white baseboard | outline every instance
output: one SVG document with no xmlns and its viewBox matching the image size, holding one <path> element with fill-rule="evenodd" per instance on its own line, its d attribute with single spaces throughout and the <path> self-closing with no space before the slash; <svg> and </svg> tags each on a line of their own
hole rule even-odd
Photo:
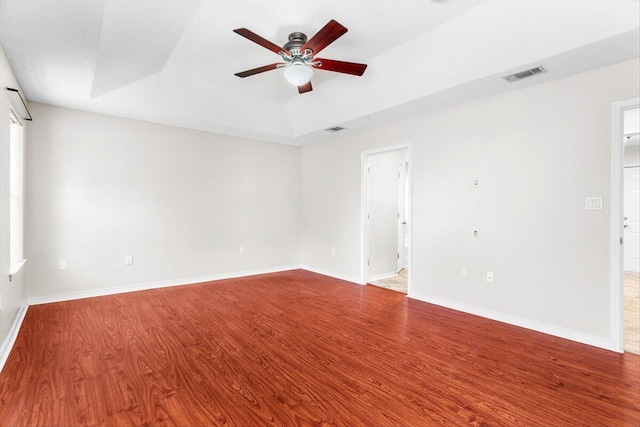
<svg viewBox="0 0 640 427">
<path fill-rule="evenodd" d="M 275 267 L 249 270 L 203 276 L 199 276 L 162 281 L 135 284 L 117 287 L 67 293 L 49 296 L 29 298 L 27 300 L 27 305 L 36 305 L 102 296 L 145 290 L 175 286 L 179 286 L 219 280 L 242 277 L 300 269 L 300 265 L 286 265 Z"/>
<path fill-rule="evenodd" d="M 344 275 L 340 273 L 333 272 L 322 268 L 307 265 L 303 265 L 298 268 L 300 268 L 312 272 L 323 275 L 350 282 L 361 285 L 363 284 L 358 276 L 358 278 L 351 276 Z"/>
<path fill-rule="evenodd" d="M 617 352 L 612 346 L 611 340 L 607 337 L 594 335 L 570 329 L 544 323 L 499 312 L 446 299 L 415 292 L 410 292 L 407 296 L 414 299 L 444 307 L 494 320 L 558 337 L 585 344 Z"/>
<path fill-rule="evenodd" d="M 2 344 L 0 348 L 0 372 L 1 372 L 6 362 L 16 340 L 20 329 L 27 312 L 28 308 L 28 304 L 24 304 L 20 309 L 17 314 L 11 327 L 8 335 Z"/>
</svg>

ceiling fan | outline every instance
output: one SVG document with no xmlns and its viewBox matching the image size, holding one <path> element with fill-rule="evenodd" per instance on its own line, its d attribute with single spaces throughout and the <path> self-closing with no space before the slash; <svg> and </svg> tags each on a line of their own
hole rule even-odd
<svg viewBox="0 0 640 427">
<path fill-rule="evenodd" d="M 308 92 L 313 89 L 310 80 L 314 69 L 324 70 L 362 76 L 368 65 L 314 57 L 320 51 L 346 33 L 348 29 L 332 19 L 308 41 L 306 34 L 299 32 L 294 32 L 289 35 L 289 41 L 281 47 L 267 40 L 245 28 L 240 28 L 232 31 L 272 51 L 281 56 L 284 62 L 275 63 L 237 73 L 235 75 L 242 78 L 284 67 L 284 75 L 288 82 L 298 87 L 299 94 Z"/>
</svg>

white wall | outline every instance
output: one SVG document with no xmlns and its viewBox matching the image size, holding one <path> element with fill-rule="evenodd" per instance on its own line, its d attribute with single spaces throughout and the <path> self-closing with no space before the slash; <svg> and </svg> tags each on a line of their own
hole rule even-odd
<svg viewBox="0 0 640 427">
<path fill-rule="evenodd" d="M 298 265 L 300 255 L 300 148 L 236 138 L 32 103 L 30 107 L 34 117 L 27 147 L 26 255 L 29 259 L 28 298 L 38 298 L 149 283 Z M 57 265 L 60 259 L 68 260 L 68 270 L 60 271 Z M 128 253 L 134 256 L 134 264 L 127 267 L 123 261 Z M 241 246 L 245 247 L 245 255 L 238 253 Z"/>
<path fill-rule="evenodd" d="M 333 272 L 337 276 L 357 280 L 360 276 L 360 156 L 362 151 L 409 142 L 413 148 L 412 296 L 508 318 L 519 319 L 606 341 L 609 334 L 609 210 L 585 211 L 585 196 L 602 196 L 608 207 L 610 180 L 610 111 L 612 101 L 639 96 L 639 63 L 637 59 L 441 111 L 302 149 L 302 263 L 314 269 Z M 496 273 L 493 285 L 485 281 L 487 270 Z M 469 279 L 461 279 L 461 267 L 468 267 Z M 328 248 L 337 247 L 337 256 L 331 256 Z M 479 238 L 472 235 L 472 229 L 480 230 Z M 476 187 L 471 184 L 475 178 L 481 183 Z"/>
<path fill-rule="evenodd" d="M 24 272 L 28 264 L 14 276 L 10 283 L 8 273 L 10 264 L 9 215 L 9 175 L 10 103 L 6 88 L 8 87 L 20 89 L 4 51 L 0 45 L 0 237 L 0 294 L 2 298 L 2 308 L 0 312 L 0 349 L 7 338 L 21 308 L 26 304 Z M 24 122 L 25 129 L 28 122 Z M 3 356 L 0 351 L 0 358 Z"/>
</svg>

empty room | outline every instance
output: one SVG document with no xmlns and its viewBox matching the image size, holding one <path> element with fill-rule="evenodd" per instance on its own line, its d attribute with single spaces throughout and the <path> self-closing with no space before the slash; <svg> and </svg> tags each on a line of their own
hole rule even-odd
<svg viewBox="0 0 640 427">
<path fill-rule="evenodd" d="M 0 0 L 0 426 L 640 426 L 640 3 L 636 0 L 424 0 L 418 1 Z"/>
</svg>

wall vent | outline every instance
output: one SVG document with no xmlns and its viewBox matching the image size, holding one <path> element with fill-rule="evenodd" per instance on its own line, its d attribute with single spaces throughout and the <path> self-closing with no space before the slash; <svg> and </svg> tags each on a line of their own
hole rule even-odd
<svg viewBox="0 0 640 427">
<path fill-rule="evenodd" d="M 334 126 L 336 127 L 333 127 L 325 129 L 326 131 L 331 132 L 337 132 L 342 130 L 346 128 L 344 128 L 339 126 Z"/>
<path fill-rule="evenodd" d="M 502 77 L 509 82 L 512 82 L 528 77 L 548 71 L 541 66 L 537 67 L 533 68 L 515 73 L 507 76 Z"/>
</svg>

